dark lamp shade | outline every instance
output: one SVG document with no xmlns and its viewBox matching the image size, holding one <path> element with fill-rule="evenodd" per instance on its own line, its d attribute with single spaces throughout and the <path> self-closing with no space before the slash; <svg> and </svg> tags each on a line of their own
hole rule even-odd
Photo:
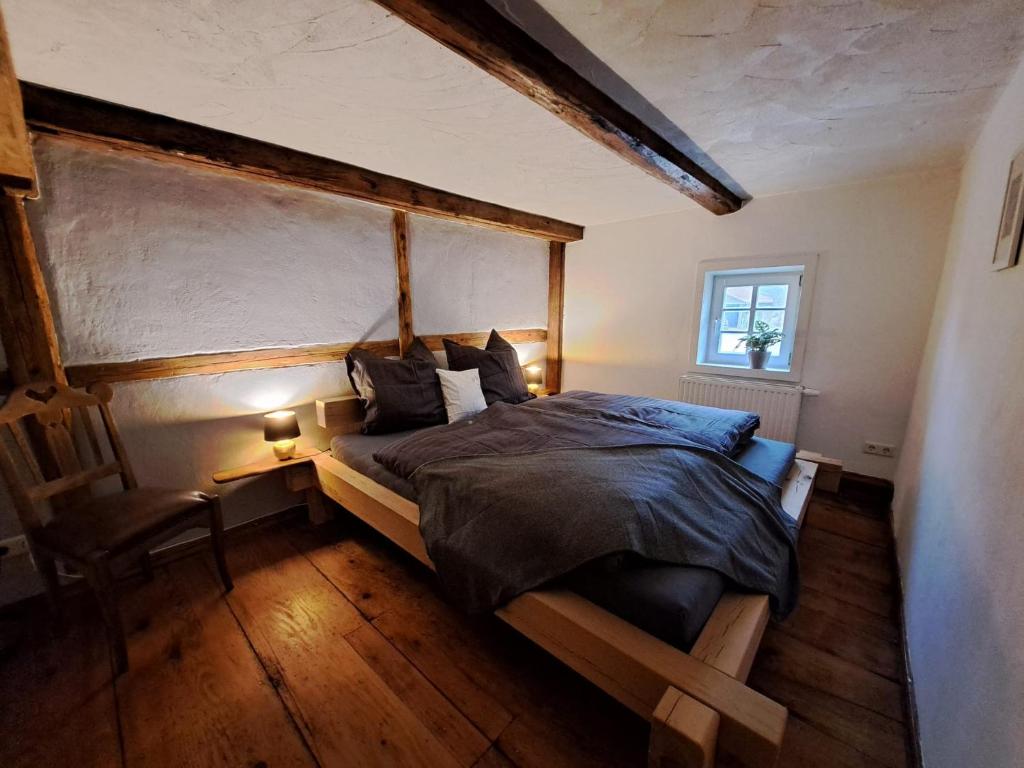
<svg viewBox="0 0 1024 768">
<path fill-rule="evenodd" d="M 530 365 L 523 368 L 527 385 L 540 385 L 542 382 L 542 374 L 543 372 L 541 367 L 536 365 Z"/>
<path fill-rule="evenodd" d="M 269 413 L 264 416 L 264 439 L 268 442 L 275 442 L 295 438 L 301 435 L 296 415 L 294 411 L 283 410 Z"/>
</svg>

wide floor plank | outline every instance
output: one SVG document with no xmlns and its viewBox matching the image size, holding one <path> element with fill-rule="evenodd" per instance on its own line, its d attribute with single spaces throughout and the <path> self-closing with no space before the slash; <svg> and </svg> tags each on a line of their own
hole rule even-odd
<svg viewBox="0 0 1024 768">
<path fill-rule="evenodd" d="M 433 574 L 419 563 L 359 521 L 350 519 L 339 523 L 287 531 L 288 538 L 310 561 L 366 618 L 373 620 L 390 609 L 416 603 L 426 596 L 430 600 L 433 593 Z"/>
<path fill-rule="evenodd" d="M 846 743 L 823 732 L 791 712 L 788 721 L 783 747 L 783 765 L 804 768 L 878 768 L 884 765 Z"/>
<path fill-rule="evenodd" d="M 836 596 L 844 602 L 857 606 L 886 619 L 889 623 L 896 621 L 897 609 L 894 590 L 863 579 L 842 569 L 831 559 L 822 559 L 813 556 L 801 558 L 801 577 L 803 584 L 819 591 Z"/>
<path fill-rule="evenodd" d="M 394 692 L 426 726 L 430 731 L 452 754 L 461 765 L 472 766 L 489 750 L 491 743 L 457 708 L 392 645 L 372 625 L 366 625 L 347 635 L 348 642 Z"/>
<path fill-rule="evenodd" d="M 126 764 L 130 766 L 163 766 L 173 763 L 183 766 L 312 766 L 316 764 L 223 598 L 222 587 L 207 569 L 203 558 L 191 558 L 157 570 L 153 582 L 131 591 L 121 605 L 128 636 L 130 670 L 116 681 L 121 713 Z"/>
<path fill-rule="evenodd" d="M 830 694 L 756 667 L 748 683 L 788 708 L 792 715 L 801 719 L 823 733 L 850 746 L 889 768 L 904 768 L 906 761 L 904 729 L 899 722 Z M 779 763 L 784 766 L 799 766 L 799 762 L 792 762 L 785 753 Z"/>
<path fill-rule="evenodd" d="M 804 525 L 836 534 L 861 543 L 886 549 L 891 544 L 891 534 L 887 520 L 877 517 L 857 514 L 827 501 L 818 501 L 808 514 Z"/>
<path fill-rule="evenodd" d="M 494 692 L 495 683 L 508 679 L 500 664 L 485 656 L 483 663 L 479 661 L 481 654 L 475 654 L 466 646 L 466 634 L 451 631 L 451 623 L 429 619 L 426 624 L 416 623 L 408 614 L 396 610 L 386 613 L 375 619 L 373 625 L 379 631 L 426 676 L 491 740 L 495 740 L 512 720 L 513 715 L 502 696 Z"/>
<path fill-rule="evenodd" d="M 886 513 L 870 504 L 830 494 L 816 494 L 812 499 L 800 544 L 803 581 L 799 607 L 785 622 L 771 622 L 749 680 L 751 685 L 790 709 L 790 716 L 779 765 L 787 767 L 852 766 L 904 768 L 909 758 L 904 723 L 901 636 L 894 599 L 895 571 Z"/>
<path fill-rule="evenodd" d="M 0 766 L 177 766 L 181 765 L 458 766 L 465 768 L 526 768 L 534 766 L 645 766 L 648 725 L 494 617 L 466 617 L 444 602 L 433 574 L 357 520 L 312 529 L 295 523 L 261 529 L 231 541 L 228 554 L 237 589 L 225 598 L 203 552 L 158 570 L 154 583 L 126 582 L 123 587 L 131 670 L 113 685 L 103 633 L 87 599 L 63 636 L 49 636 L 38 621 L 16 654 L 0 661 Z M 904 768 L 908 763 L 903 720 L 901 635 L 892 603 L 895 582 L 885 514 L 842 496 L 818 495 L 812 500 L 800 552 L 805 579 L 799 609 L 784 623 L 771 622 L 749 682 L 791 710 L 779 765 L 783 768 Z"/>
<path fill-rule="evenodd" d="M 800 608 L 806 607 L 821 613 L 833 620 L 880 639 L 898 645 L 901 641 L 901 634 L 895 618 L 890 615 L 880 615 L 843 600 L 844 595 L 823 592 L 803 583 L 801 587 Z"/>
<path fill-rule="evenodd" d="M 644 752 L 642 740 L 636 739 L 634 749 L 607 751 L 608 739 L 600 737 L 602 732 L 595 728 L 590 734 L 571 734 L 563 723 L 550 716 L 550 712 L 526 712 L 517 717 L 501 735 L 497 741 L 499 747 L 518 768 L 548 768 L 552 766 L 606 766 L 620 768 L 643 765 Z"/>
<path fill-rule="evenodd" d="M 758 667 L 851 702 L 895 720 L 902 722 L 904 716 L 902 687 L 897 683 L 832 654 L 777 631 L 766 633 L 757 660 Z"/>
<path fill-rule="evenodd" d="M 112 672 L 105 633 L 95 614 L 91 600 L 86 600 L 79 611 L 68 611 L 64 632 L 56 634 L 51 631 L 44 612 L 32 618 L 17 652 L 0 666 L 0 766 L 7 768 L 33 768 L 70 765 L 102 768 L 121 765 L 115 692 L 111 684 Z"/>
<path fill-rule="evenodd" d="M 363 766 L 458 766 L 455 759 L 345 639 L 347 635 L 367 625 L 363 618 L 285 538 L 248 539 L 230 552 L 232 565 L 241 564 L 229 601 L 265 668 L 272 677 L 293 717 L 299 722 L 318 761 L 325 766 L 352 764 L 354 755 Z"/>
<path fill-rule="evenodd" d="M 809 527 L 801 532 L 799 543 L 800 558 L 829 562 L 842 571 L 890 590 L 894 585 L 894 570 L 890 553 L 883 547 L 865 546 L 861 543 L 819 528 Z"/>
<path fill-rule="evenodd" d="M 902 679 L 902 652 L 898 643 L 881 638 L 852 624 L 836 619 L 824 612 L 802 603 L 786 621 L 776 626 L 776 630 L 872 672 L 897 682 Z"/>
</svg>

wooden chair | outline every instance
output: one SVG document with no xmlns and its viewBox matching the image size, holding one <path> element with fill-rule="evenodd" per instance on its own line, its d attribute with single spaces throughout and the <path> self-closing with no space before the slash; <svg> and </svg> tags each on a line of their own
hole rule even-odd
<svg viewBox="0 0 1024 768">
<path fill-rule="evenodd" d="M 114 560 L 137 559 L 147 577 L 153 574 L 148 552 L 155 545 L 193 527 L 208 527 L 217 567 L 226 591 L 233 589 L 224 554 L 222 517 L 219 496 L 190 491 L 138 487 L 109 407 L 113 390 L 106 384 L 93 385 L 86 393 L 52 381 L 24 385 L 14 390 L 0 409 L 0 469 L 11 493 L 55 617 L 59 618 L 59 582 L 55 559 L 64 560 L 81 571 L 96 595 L 111 644 L 117 675 L 128 669 L 127 653 L 111 567 Z M 91 484 L 118 475 L 122 490 L 109 495 L 92 496 Z M 107 437 L 110 460 L 106 460 L 93 420 L 92 409 L 97 409 Z"/>
</svg>

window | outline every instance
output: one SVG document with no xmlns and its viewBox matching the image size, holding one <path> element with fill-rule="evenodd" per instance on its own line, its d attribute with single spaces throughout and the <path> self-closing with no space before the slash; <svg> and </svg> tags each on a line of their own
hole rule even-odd
<svg viewBox="0 0 1024 768">
<path fill-rule="evenodd" d="M 813 278 L 816 257 L 804 256 L 762 259 L 722 260 L 703 262 L 698 271 L 698 300 L 701 311 L 699 324 L 695 331 L 693 358 L 696 370 L 719 369 L 726 373 L 763 378 L 798 379 L 809 307 L 809 282 Z M 742 338 L 753 332 L 758 322 L 766 323 L 768 327 L 783 332 L 782 340 L 770 348 L 771 355 L 764 370 L 751 370 Z"/>
<path fill-rule="evenodd" d="M 747 366 L 746 349 L 740 339 L 753 332 L 758 321 L 784 333 L 782 341 L 770 348 L 769 369 L 789 370 L 797 319 L 802 272 L 793 272 L 758 274 L 754 273 L 738 274 L 724 273 L 713 276 L 710 322 L 704 361 L 726 365 Z"/>
</svg>

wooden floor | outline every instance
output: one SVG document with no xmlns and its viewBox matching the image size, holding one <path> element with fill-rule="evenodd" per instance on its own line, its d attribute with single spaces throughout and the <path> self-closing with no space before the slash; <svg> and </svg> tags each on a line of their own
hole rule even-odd
<svg viewBox="0 0 1024 768">
<path fill-rule="evenodd" d="M 132 670 L 112 685 L 103 633 L 82 599 L 70 607 L 69 627 L 55 639 L 40 618 L 28 621 L 19 646 L 0 663 L 0 765 L 5 766 L 310 766 L 645 766 L 647 725 L 494 618 L 464 618 L 440 600 L 428 571 L 361 524 L 348 520 L 313 530 L 297 523 L 263 528 L 232 539 L 228 554 L 237 588 L 225 599 L 205 553 L 160 567 L 153 583 L 127 582 L 123 600 Z M 812 502 L 801 542 L 803 588 L 800 608 L 787 622 L 769 629 L 750 683 L 791 710 L 782 766 L 907 766 L 900 643 L 888 525 L 879 510 L 820 493 Z"/>
</svg>

